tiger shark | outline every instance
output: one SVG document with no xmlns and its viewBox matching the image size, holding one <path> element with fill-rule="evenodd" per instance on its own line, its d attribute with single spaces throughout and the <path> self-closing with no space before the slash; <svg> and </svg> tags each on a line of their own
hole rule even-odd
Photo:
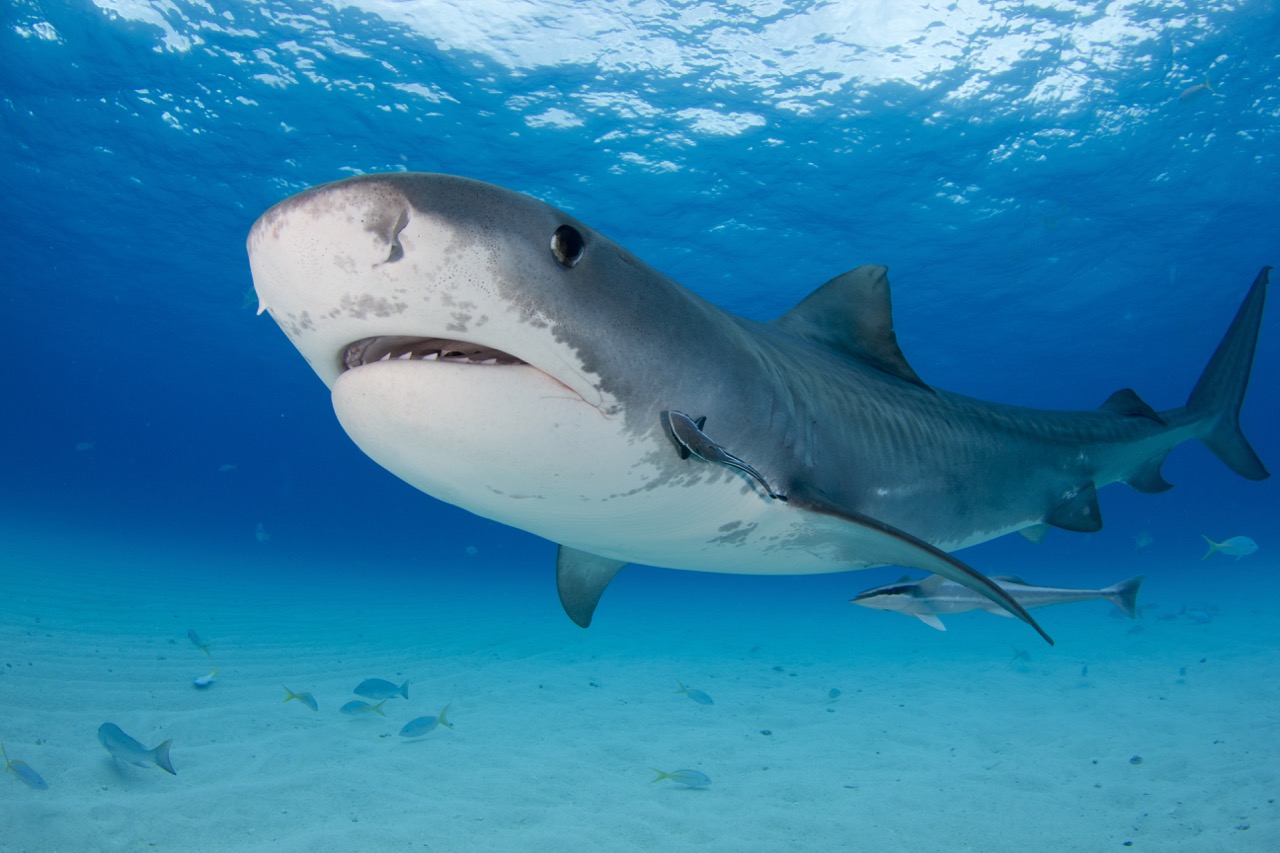
<svg viewBox="0 0 1280 853">
<path fill-rule="evenodd" d="M 475 180 L 439 174 L 398 173 L 355 177 L 306 190 L 271 207 L 253 225 L 246 244 L 258 300 L 329 389 L 339 422 L 361 451 L 409 484 L 441 500 L 558 543 L 557 581 L 561 602 L 571 619 L 586 628 L 609 581 L 624 564 L 743 574 L 808 574 L 897 565 L 933 573 L 977 592 L 1051 639 L 1008 592 L 949 552 L 1017 531 L 1037 541 L 1049 527 L 1096 532 L 1102 525 L 1096 489 L 1117 481 L 1149 493 L 1168 489 L 1160 467 L 1173 447 L 1195 437 L 1246 479 L 1269 475 L 1238 426 L 1269 279 L 1263 268 L 1184 406 L 1158 413 L 1129 389 L 1115 392 L 1094 412 L 1044 411 L 976 400 L 929 386 L 907 363 L 893 329 L 886 267 L 865 265 L 831 279 L 771 323 L 737 317 L 704 300 L 570 215 L 529 196 Z"/>
</svg>

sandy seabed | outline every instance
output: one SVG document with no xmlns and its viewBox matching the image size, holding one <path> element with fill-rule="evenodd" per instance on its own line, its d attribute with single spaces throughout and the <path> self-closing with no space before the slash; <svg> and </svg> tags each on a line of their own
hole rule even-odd
<svg viewBox="0 0 1280 853">
<path fill-rule="evenodd" d="M 235 562 L 126 541 L 83 545 L 11 530 L 0 536 L 0 741 L 47 780 L 48 790 L 29 789 L 13 772 L 0 775 L 0 851 L 270 850 L 599 851 L 702 849 L 733 851 L 1280 851 L 1280 658 L 1276 654 L 1280 580 L 1260 556 L 1249 565 L 1250 588 L 1222 591 L 1221 576 L 1189 594 L 1152 573 L 1142 599 L 1159 603 L 1134 624 L 1095 602 L 1038 611 L 1059 645 L 1051 650 L 1020 624 L 979 613 L 952 617 L 944 634 L 902 617 L 852 608 L 843 600 L 870 583 L 865 575 L 810 581 L 716 578 L 633 568 L 620 575 L 588 632 L 569 624 L 555 601 L 549 564 L 500 569 L 439 563 L 406 580 L 370 567 L 313 565 L 267 552 Z M 149 747 L 170 738 L 176 775 L 117 763 L 97 742 L 96 729 L 109 720 Z M 386 716 L 339 714 L 357 682 L 371 676 L 410 682 L 410 698 L 387 701 Z M 454 727 L 408 741 L 397 734 L 408 719 L 437 713 L 448 702 Z M 651 769 L 698 769 L 713 780 L 705 791 L 658 781 Z M 1185 599 L 1217 595 L 1209 623 L 1173 616 Z M 212 663 L 186 637 L 191 628 L 207 640 L 218 675 L 208 690 L 191 685 Z M 320 711 L 284 699 L 282 685 L 315 694 Z M 714 697 L 704 706 L 675 691 L 677 679 Z"/>
</svg>

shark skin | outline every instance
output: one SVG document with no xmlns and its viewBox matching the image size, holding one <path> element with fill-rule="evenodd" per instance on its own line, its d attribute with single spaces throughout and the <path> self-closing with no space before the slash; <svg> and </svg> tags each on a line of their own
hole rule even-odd
<svg viewBox="0 0 1280 853">
<path fill-rule="evenodd" d="M 437 174 L 399 173 L 356 177 L 307 190 L 272 207 L 253 225 L 246 244 L 258 300 L 330 390 L 338 420 L 360 449 L 399 478 L 441 500 L 560 543 L 556 580 L 566 612 L 585 628 L 609 580 L 627 562 L 689 570 L 752 574 L 806 574 L 898 565 L 941 575 L 979 593 L 1046 634 L 1007 592 L 948 552 L 1017 531 L 1037 540 L 1048 526 L 1090 532 L 1102 526 L 1095 490 L 1118 480 L 1150 493 L 1169 488 L 1159 468 L 1173 446 L 1198 438 L 1237 472 L 1255 480 L 1269 475 L 1237 426 L 1265 300 L 1268 268 L 1261 271 L 1185 406 L 1157 413 L 1130 390 L 1117 391 L 1095 412 L 1042 411 L 982 401 L 930 388 L 905 361 L 893 332 L 886 268 L 866 265 L 834 278 L 772 323 L 748 320 L 718 309 L 574 218 L 526 195 L 469 179 Z M 669 413 L 684 414 L 673 435 Z"/>
</svg>

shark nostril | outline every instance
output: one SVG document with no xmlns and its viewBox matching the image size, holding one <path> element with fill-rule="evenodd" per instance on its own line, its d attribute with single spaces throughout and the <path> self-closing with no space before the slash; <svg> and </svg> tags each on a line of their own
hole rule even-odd
<svg viewBox="0 0 1280 853">
<path fill-rule="evenodd" d="M 400 234 L 408 224 L 409 218 L 407 209 L 401 211 L 400 215 L 395 224 L 391 232 L 390 239 L 390 251 L 385 263 L 393 263 L 403 258 L 404 254 L 403 246 L 400 241 Z"/>
</svg>

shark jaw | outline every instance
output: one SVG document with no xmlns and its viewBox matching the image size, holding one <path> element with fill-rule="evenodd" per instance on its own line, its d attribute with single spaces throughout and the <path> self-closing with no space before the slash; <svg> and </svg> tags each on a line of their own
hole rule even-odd
<svg viewBox="0 0 1280 853">
<path fill-rule="evenodd" d="M 323 186 L 286 200 L 262 215 L 247 241 L 261 310 L 269 313 L 331 391 L 335 413 L 348 436 L 373 460 L 419 490 L 488 518 L 516 526 L 570 547 L 651 565 L 719 571 L 814 572 L 848 569 L 813 559 L 782 567 L 728 557 L 718 545 L 727 532 L 743 536 L 773 509 L 742 477 L 716 467 L 682 465 L 656 417 L 636 419 L 605 385 L 581 355 L 593 342 L 570 344 L 572 320 L 554 311 L 562 277 L 576 265 L 571 230 L 587 247 L 629 267 L 629 256 L 585 226 L 538 202 L 511 213 L 525 198 L 474 182 L 435 176 L 431 198 L 409 198 L 398 183 L 374 178 Z M 449 191 L 457 183 L 460 191 L 503 193 L 492 202 L 528 228 L 493 230 L 477 215 L 449 209 Z M 671 492 L 653 488 L 674 478 L 690 486 Z M 739 522 L 724 532 L 726 511 Z M 578 305 L 591 294 L 573 296 Z"/>
</svg>

